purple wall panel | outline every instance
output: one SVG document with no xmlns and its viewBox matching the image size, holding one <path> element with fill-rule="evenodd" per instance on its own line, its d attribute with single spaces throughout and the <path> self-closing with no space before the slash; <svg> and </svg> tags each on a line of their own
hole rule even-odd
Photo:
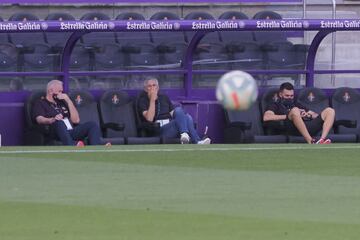
<svg viewBox="0 0 360 240">
<path fill-rule="evenodd" d="M 0 133 L 2 137 L 2 145 L 7 146 L 12 146 L 19 145 L 23 144 L 24 121 L 24 108 L 22 103 L 11 103 L 7 104 L 0 104 Z"/>
<path fill-rule="evenodd" d="M 205 131 L 207 125 L 208 129 L 207 135 L 211 138 L 213 143 L 223 143 L 223 133 L 222 129 L 224 128 L 224 115 L 222 107 L 217 102 L 213 101 L 198 101 L 200 102 L 192 101 L 185 101 L 181 102 L 184 109 L 192 116 L 194 121 L 196 123 L 198 134 L 202 137 Z"/>
</svg>

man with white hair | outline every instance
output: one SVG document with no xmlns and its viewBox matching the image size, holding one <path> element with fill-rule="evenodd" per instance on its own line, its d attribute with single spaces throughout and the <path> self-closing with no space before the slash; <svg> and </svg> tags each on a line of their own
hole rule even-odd
<svg viewBox="0 0 360 240">
<path fill-rule="evenodd" d="M 143 121 L 152 122 L 158 122 L 160 125 L 160 136 L 168 138 L 174 138 L 179 137 L 182 144 L 188 143 L 203 144 L 210 144 L 212 139 L 208 138 L 201 139 L 194 127 L 193 119 L 189 114 L 185 113 L 181 107 L 174 107 L 168 96 L 159 93 L 159 85 L 158 80 L 154 77 L 147 77 L 144 82 L 144 90 L 146 93 L 141 96 L 138 102 L 138 109 Z"/>
<path fill-rule="evenodd" d="M 33 108 L 32 117 L 39 124 L 46 125 L 50 125 L 50 131 L 55 134 L 55 137 L 59 139 L 65 145 L 75 145 L 79 147 L 85 146 L 83 141 L 86 137 L 90 145 L 100 145 L 100 138 L 101 134 L 99 126 L 94 122 L 88 122 L 80 124 L 80 119 L 79 114 L 73 103 L 67 94 L 63 93 L 63 83 L 59 80 L 52 80 L 47 84 L 46 93 L 46 97 L 36 102 Z"/>
</svg>

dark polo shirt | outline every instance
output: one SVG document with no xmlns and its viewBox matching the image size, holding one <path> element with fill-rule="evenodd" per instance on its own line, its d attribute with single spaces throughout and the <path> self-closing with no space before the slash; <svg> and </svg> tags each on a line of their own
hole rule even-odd
<svg viewBox="0 0 360 240">
<path fill-rule="evenodd" d="M 70 120 L 70 114 L 69 109 L 65 101 L 58 100 L 55 104 L 49 101 L 45 98 L 43 98 L 34 103 L 32 114 L 32 118 L 35 122 L 36 121 L 36 117 L 41 116 L 48 118 L 52 118 L 56 116 L 58 114 L 62 114 L 64 118 L 69 118 Z"/>
<path fill-rule="evenodd" d="M 155 102 L 155 114 L 154 121 L 164 119 L 171 119 L 170 111 L 174 110 L 174 107 L 168 96 L 163 94 L 158 94 L 158 98 Z M 138 101 L 138 110 L 141 117 L 143 121 L 147 121 L 146 120 L 143 116 L 143 112 L 148 110 L 150 103 L 150 101 L 147 94 L 143 93 L 145 94 L 142 94 Z"/>
</svg>

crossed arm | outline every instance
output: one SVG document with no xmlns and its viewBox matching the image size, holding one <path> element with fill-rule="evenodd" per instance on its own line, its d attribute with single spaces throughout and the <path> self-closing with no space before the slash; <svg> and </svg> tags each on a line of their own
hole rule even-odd
<svg viewBox="0 0 360 240">
<path fill-rule="evenodd" d="M 274 111 L 268 110 L 264 113 L 263 117 L 263 121 L 277 121 L 286 120 L 288 116 L 289 115 L 278 115 L 273 112 Z M 290 112 L 296 109 L 296 111 L 299 110 L 301 118 L 311 118 L 313 119 L 317 117 L 319 115 L 315 112 L 310 110 L 308 111 L 304 110 L 306 109 L 301 109 L 296 107 L 294 108 L 293 108 L 288 112 Z"/>
</svg>

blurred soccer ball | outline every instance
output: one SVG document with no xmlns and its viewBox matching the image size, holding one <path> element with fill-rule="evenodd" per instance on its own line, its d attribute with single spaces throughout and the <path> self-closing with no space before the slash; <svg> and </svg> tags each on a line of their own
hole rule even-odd
<svg viewBox="0 0 360 240">
<path fill-rule="evenodd" d="M 222 76 L 219 80 L 217 85 L 216 92 L 216 96 L 218 101 L 223 105 L 225 109 L 232 110 L 244 110 L 249 109 L 252 104 L 256 101 L 258 94 L 258 90 L 256 82 L 253 77 L 249 74 L 245 72 L 241 71 L 230 71 Z"/>
</svg>

